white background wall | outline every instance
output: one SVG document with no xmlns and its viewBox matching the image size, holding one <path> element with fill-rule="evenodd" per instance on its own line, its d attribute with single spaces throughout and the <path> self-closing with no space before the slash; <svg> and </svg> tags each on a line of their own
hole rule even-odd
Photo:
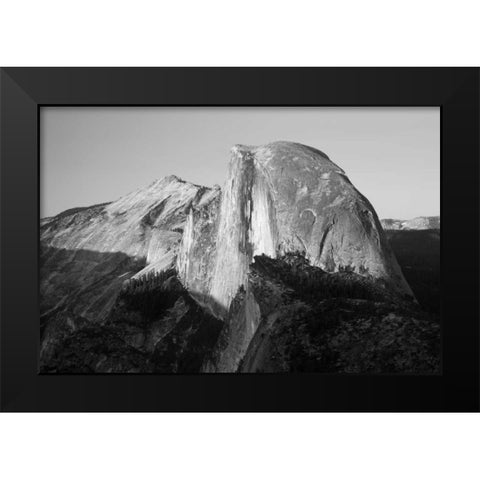
<svg viewBox="0 0 480 480">
<path fill-rule="evenodd" d="M 0 470 L 4 479 L 197 479 L 390 479 L 479 479 L 478 465 L 480 414 L 250 414 L 0 414 Z M 400 2 L 370 1 L 251 1 L 113 1 L 85 0 L 81 2 L 1 0 L 0 65 L 127 65 L 190 65 L 317 66 L 480 65 L 478 2 L 458 0 L 454 2 L 407 0 Z"/>
</svg>

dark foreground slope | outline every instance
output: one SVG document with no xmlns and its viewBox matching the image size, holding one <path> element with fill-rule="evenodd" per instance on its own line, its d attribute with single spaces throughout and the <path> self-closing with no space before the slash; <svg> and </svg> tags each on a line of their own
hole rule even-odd
<svg viewBox="0 0 480 480">
<path fill-rule="evenodd" d="M 249 269 L 247 289 L 241 287 L 225 320 L 219 320 L 195 300 L 179 281 L 174 269 L 140 278 L 131 278 L 144 267 L 144 263 L 118 253 L 104 253 L 43 248 L 41 260 L 42 276 L 42 346 L 40 366 L 43 373 L 176 373 L 232 371 L 249 372 L 407 373 L 435 373 L 439 371 L 440 359 L 439 297 L 440 293 L 439 230 L 408 231 L 385 232 L 420 305 L 396 296 L 376 281 L 348 271 L 329 273 L 311 265 L 300 255 L 290 254 L 278 259 L 258 255 Z"/>
<path fill-rule="evenodd" d="M 278 260 L 258 255 L 250 268 L 247 290 L 240 288 L 229 312 L 227 321 L 218 320 L 195 301 L 180 283 L 174 270 L 127 282 L 116 299 L 110 314 L 102 323 L 77 322 L 77 327 L 66 331 L 51 342 L 49 355 L 43 357 L 42 372 L 85 373 L 138 373 L 188 373 L 224 371 L 252 372 L 392 373 L 437 373 L 439 369 L 439 321 L 410 301 L 399 298 L 375 281 L 347 271 L 331 274 L 311 265 L 302 255 L 288 254 Z M 245 345 L 241 344 L 250 321 L 258 321 L 253 338 Z M 253 296 L 259 312 L 249 311 L 249 295 Z"/>
<path fill-rule="evenodd" d="M 421 306 L 426 310 L 436 315 L 440 314 L 440 229 L 427 229 L 425 230 L 386 230 L 385 233 L 404 275 Z"/>
<path fill-rule="evenodd" d="M 147 276 L 129 281 L 121 290 L 117 297 L 110 313 L 105 320 L 97 322 L 85 321 L 77 321 L 71 329 L 55 330 L 56 335 L 51 337 L 48 355 L 44 354 L 41 359 L 41 372 L 46 373 L 165 373 L 199 372 L 206 356 L 210 353 L 221 329 L 222 323 L 199 306 L 190 296 L 180 283 L 174 270 L 168 270 L 159 274 Z"/>
<path fill-rule="evenodd" d="M 259 304 L 261 312 L 261 322 L 240 365 L 239 371 L 250 372 L 302 372 L 359 373 L 439 373 L 439 325 L 435 318 L 419 309 L 415 303 L 394 297 L 374 282 L 349 271 L 329 275 L 317 267 L 313 267 L 300 257 L 293 255 L 274 260 L 264 257 L 256 257 L 249 276 L 249 284 Z"/>
</svg>

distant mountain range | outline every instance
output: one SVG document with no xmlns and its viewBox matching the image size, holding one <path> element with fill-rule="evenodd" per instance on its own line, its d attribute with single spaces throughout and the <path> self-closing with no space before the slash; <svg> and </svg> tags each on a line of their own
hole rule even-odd
<svg viewBox="0 0 480 480">
<path fill-rule="evenodd" d="M 388 230 L 421 230 L 436 229 L 440 229 L 440 216 L 422 216 L 407 220 L 402 220 L 387 218 L 389 219 L 382 219 L 381 222 L 383 229 Z"/>
</svg>

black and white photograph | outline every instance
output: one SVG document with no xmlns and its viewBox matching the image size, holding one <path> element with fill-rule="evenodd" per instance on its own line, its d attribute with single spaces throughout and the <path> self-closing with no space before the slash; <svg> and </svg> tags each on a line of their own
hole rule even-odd
<svg viewBox="0 0 480 480">
<path fill-rule="evenodd" d="M 225 1 L 131 2 L 4 1 L 0 8 L 0 267 L 0 477 L 9 480 L 183 479 L 477 480 L 480 420 L 480 58 L 477 2 L 401 2 Z"/>
<path fill-rule="evenodd" d="M 128 373 L 173 374 L 244 373 L 409 374 L 432 375 L 441 374 L 440 273 L 440 109 L 434 107 L 61 107 L 40 108 L 40 372 L 44 374 L 69 373 Z"/>
</svg>

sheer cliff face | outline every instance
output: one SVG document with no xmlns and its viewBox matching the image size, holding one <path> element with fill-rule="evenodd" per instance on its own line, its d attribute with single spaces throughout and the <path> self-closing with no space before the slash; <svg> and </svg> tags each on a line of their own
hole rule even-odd
<svg viewBox="0 0 480 480">
<path fill-rule="evenodd" d="M 213 306 L 209 294 L 213 278 L 212 274 L 215 267 L 216 251 L 216 243 L 221 194 L 219 188 L 213 188 L 201 204 L 189 208 L 182 239 L 177 258 L 176 267 L 183 284 L 194 298 L 204 306 Z"/>
<path fill-rule="evenodd" d="M 191 231 L 196 230 L 196 235 L 184 237 L 182 251 L 195 249 L 195 244 L 202 241 L 203 249 L 196 248 L 198 255 L 194 261 L 198 265 L 200 257 L 206 267 L 202 282 L 197 281 L 202 275 L 197 266 L 194 279 L 190 274 L 191 265 L 179 268 L 187 285 L 195 282 L 196 288 L 227 312 L 241 285 L 245 286 L 249 266 L 254 256 L 262 254 L 275 258 L 288 252 L 302 252 L 311 264 L 330 272 L 346 270 L 379 279 L 389 288 L 400 294 L 412 295 L 386 240 L 377 216 L 371 204 L 353 186 L 342 169 L 329 160 L 322 152 L 302 145 L 286 142 L 277 142 L 265 146 L 257 147 L 235 146 L 232 150 L 228 177 L 223 189 L 220 209 L 210 221 L 218 226 L 209 229 L 206 237 L 201 234 L 202 227 L 195 227 L 193 216 Z M 190 255 L 183 253 L 182 265 Z M 209 251 L 202 255 L 201 249 Z"/>
<path fill-rule="evenodd" d="M 274 202 L 271 196 L 271 191 L 264 176 L 260 175 L 254 157 L 250 152 L 239 147 L 233 147 L 228 178 L 223 192 L 216 243 L 216 256 L 210 293 L 212 299 L 227 310 L 237 292 L 240 285 L 244 285 L 249 266 L 254 256 L 262 253 L 274 257 L 276 253 L 276 247 L 278 239 Z"/>
</svg>

